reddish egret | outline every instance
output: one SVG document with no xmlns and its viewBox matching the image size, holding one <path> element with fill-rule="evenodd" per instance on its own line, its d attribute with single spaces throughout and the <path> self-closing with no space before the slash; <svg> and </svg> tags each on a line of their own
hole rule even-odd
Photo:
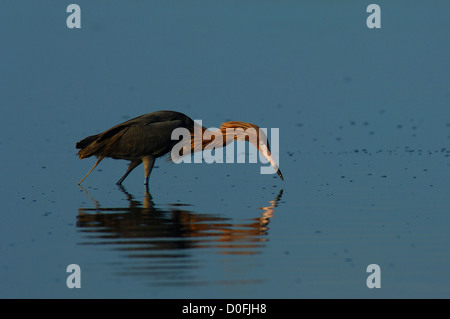
<svg viewBox="0 0 450 319">
<path fill-rule="evenodd" d="M 156 159 L 170 152 L 179 141 L 171 139 L 173 130 L 180 128 L 187 128 L 192 135 L 192 144 L 191 148 L 193 152 L 202 150 L 212 141 L 204 141 L 200 142 L 201 149 L 194 148 L 194 133 L 196 124 L 191 118 L 182 113 L 171 111 L 157 111 L 134 118 L 117 125 L 99 134 L 87 137 L 76 144 L 76 148 L 81 150 L 78 153 L 80 159 L 96 156 L 98 160 L 92 168 L 78 184 L 82 182 L 105 157 L 128 160 L 130 163 L 125 173 L 116 184 L 121 185 L 130 172 L 144 162 L 145 178 L 145 185 L 148 186 L 148 180 Z M 217 146 L 222 147 L 234 140 L 247 140 L 254 144 L 259 151 L 264 155 L 275 169 L 280 178 L 284 180 L 277 164 L 271 154 L 269 145 L 265 136 L 260 138 L 259 127 L 251 123 L 233 121 L 223 123 L 219 129 L 224 137 L 223 143 Z M 245 129 L 252 128 L 246 136 L 241 135 L 228 136 L 228 129 Z M 202 127 L 202 133 L 207 132 L 206 128 Z"/>
</svg>

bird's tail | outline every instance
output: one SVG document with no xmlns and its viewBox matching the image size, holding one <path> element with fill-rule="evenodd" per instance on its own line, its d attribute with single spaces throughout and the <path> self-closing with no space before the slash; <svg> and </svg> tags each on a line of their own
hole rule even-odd
<svg viewBox="0 0 450 319">
<path fill-rule="evenodd" d="M 76 148 L 81 150 L 78 153 L 80 159 L 86 158 L 94 155 L 98 157 L 103 156 L 107 157 L 112 155 L 110 154 L 114 152 L 115 143 L 120 140 L 123 134 L 127 131 L 127 127 L 121 124 L 114 127 L 102 133 L 95 135 L 89 136 L 80 141 L 76 144 Z"/>
<path fill-rule="evenodd" d="M 95 144 L 97 144 L 96 141 L 98 137 L 98 135 L 93 135 L 87 137 L 80 141 L 76 144 L 76 148 L 81 150 L 78 153 L 79 158 L 81 159 L 89 157 L 95 154 L 98 150 Z"/>
</svg>

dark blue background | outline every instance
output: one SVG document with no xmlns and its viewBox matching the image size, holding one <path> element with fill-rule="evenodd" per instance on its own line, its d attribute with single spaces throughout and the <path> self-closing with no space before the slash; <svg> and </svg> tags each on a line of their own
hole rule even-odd
<svg viewBox="0 0 450 319">
<path fill-rule="evenodd" d="M 0 77 L 1 133 L 0 296 L 4 298 L 116 298 L 326 298 L 331 297 L 404 298 L 450 297 L 449 172 L 450 134 L 449 1 L 377 1 L 381 8 L 382 29 L 373 30 L 366 27 L 366 8 L 370 1 L 75 1 L 81 8 L 82 29 L 67 29 L 66 24 L 68 1 L 2 1 L 0 5 Z M 160 109 L 180 110 L 210 128 L 230 119 L 250 122 L 266 128 L 280 128 L 280 166 L 286 182 L 275 176 L 259 174 L 259 164 L 170 164 L 159 158 L 151 177 L 152 212 L 144 210 L 143 167 L 136 169 L 124 183 L 132 202 L 114 183 L 125 171 L 127 162 L 104 160 L 83 184 L 87 193 L 76 184 L 96 161 L 77 159 L 75 143 L 86 136 L 100 132 L 124 120 Z M 82 289 L 71 290 L 66 287 L 66 266 L 72 263 L 81 265 Z M 366 285 L 366 266 L 373 263 L 381 266 L 382 289 L 369 290 Z M 82 224 L 79 214 L 98 215 L 96 222 Z M 281 198 L 273 210 L 260 210 L 270 206 L 282 189 Z M 132 227 L 123 220 L 135 222 Z"/>
</svg>

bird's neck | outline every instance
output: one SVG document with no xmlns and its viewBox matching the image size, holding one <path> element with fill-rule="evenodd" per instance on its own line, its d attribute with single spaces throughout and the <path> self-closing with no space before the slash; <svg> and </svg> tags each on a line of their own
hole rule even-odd
<svg viewBox="0 0 450 319">
<path fill-rule="evenodd" d="M 219 129 L 214 130 L 210 130 L 200 125 L 196 126 L 191 134 L 191 151 L 194 152 L 209 149 L 223 147 L 236 140 L 241 141 L 248 141 L 253 143 L 257 148 L 259 136 L 259 127 L 249 123 L 233 121 L 234 122 L 224 122 Z M 247 130 L 249 129 L 254 131 L 249 134 Z"/>
<path fill-rule="evenodd" d="M 226 135 L 226 128 L 222 127 L 216 130 L 210 130 L 204 127 L 196 127 L 192 133 L 191 131 L 191 151 L 195 152 L 213 148 L 223 147 L 232 142 L 234 138 Z"/>
</svg>

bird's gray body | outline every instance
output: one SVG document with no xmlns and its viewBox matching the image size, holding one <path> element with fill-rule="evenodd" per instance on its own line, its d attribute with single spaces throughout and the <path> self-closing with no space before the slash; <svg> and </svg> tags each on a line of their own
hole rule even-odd
<svg viewBox="0 0 450 319">
<path fill-rule="evenodd" d="M 131 171 L 143 162 L 145 166 L 146 185 L 148 185 L 148 179 L 154 164 L 155 159 L 168 153 L 179 140 L 171 140 L 172 131 L 177 128 L 186 128 L 192 132 L 194 128 L 194 121 L 189 117 L 183 113 L 172 111 L 158 111 L 134 118 L 117 125 L 101 133 L 87 137 L 76 144 L 76 148 L 81 149 L 78 153 L 80 159 L 95 156 L 99 158 L 94 168 L 103 158 L 108 157 L 118 159 L 131 160 L 130 164 L 126 172 L 116 184 L 121 184 Z M 86 176 L 87 177 L 92 170 Z"/>
<path fill-rule="evenodd" d="M 158 111 L 134 118 L 113 127 L 99 134 L 87 137 L 76 144 L 76 148 L 81 149 L 79 153 L 81 159 L 95 155 L 97 157 L 101 156 L 110 157 L 116 159 L 137 160 L 145 156 L 150 155 L 156 158 L 167 154 L 179 140 L 171 140 L 171 134 L 174 129 L 182 127 L 192 131 L 194 127 L 194 121 L 189 117 L 182 113 L 171 111 Z"/>
</svg>

